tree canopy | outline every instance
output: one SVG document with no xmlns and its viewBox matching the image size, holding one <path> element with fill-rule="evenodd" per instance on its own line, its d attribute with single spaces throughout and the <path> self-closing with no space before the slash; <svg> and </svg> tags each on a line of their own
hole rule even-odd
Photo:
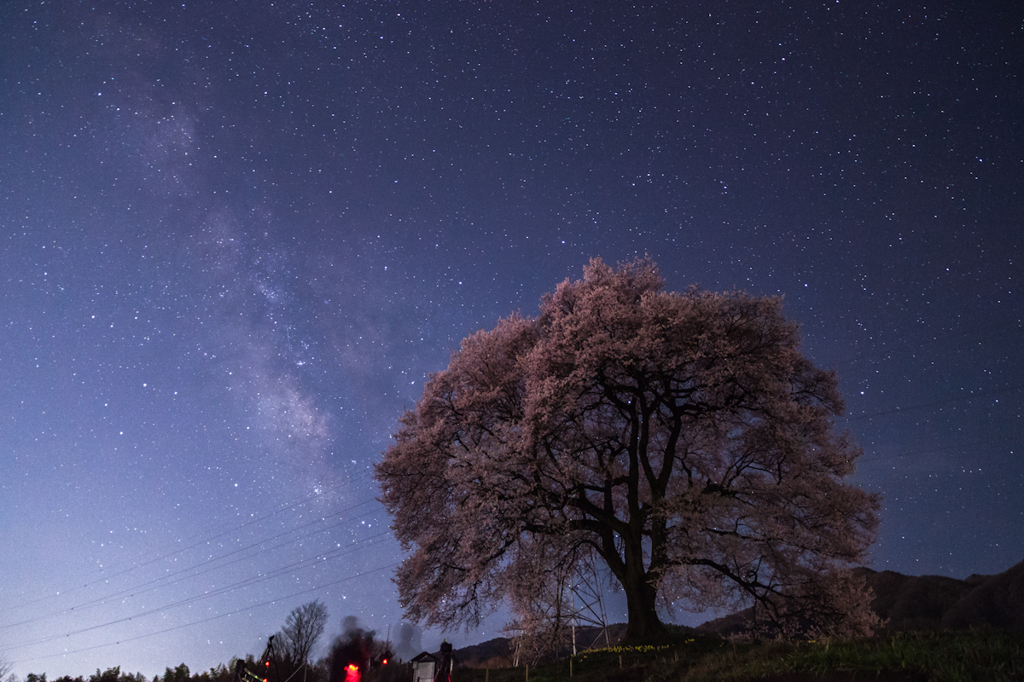
<svg viewBox="0 0 1024 682">
<path fill-rule="evenodd" d="M 866 599 L 844 569 L 863 561 L 877 526 L 878 498 L 846 482 L 861 451 L 833 422 L 844 410 L 835 373 L 817 368 L 801 352 L 797 325 L 783 316 L 781 299 L 743 293 L 667 292 L 655 264 L 646 258 L 612 268 L 595 258 L 579 281 L 566 280 L 542 299 L 538 317 L 514 315 L 465 339 L 445 370 L 432 375 L 418 404 L 402 416 L 394 442 L 374 470 L 397 538 L 410 554 L 396 572 L 400 599 L 409 617 L 433 625 L 475 624 L 503 599 L 523 613 L 554 569 L 561 574 L 596 556 L 621 586 L 628 603 L 627 638 L 635 642 L 656 638 L 663 630 L 658 605 L 674 604 L 691 609 L 756 604 L 777 622 L 799 621 L 832 632 L 865 630 L 871 623 Z"/>
</svg>

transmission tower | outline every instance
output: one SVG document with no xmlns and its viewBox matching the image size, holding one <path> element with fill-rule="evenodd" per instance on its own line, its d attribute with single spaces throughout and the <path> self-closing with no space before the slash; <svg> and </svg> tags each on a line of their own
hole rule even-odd
<svg viewBox="0 0 1024 682">
<path fill-rule="evenodd" d="M 581 566 L 570 586 L 571 594 L 572 652 L 575 657 L 577 650 L 577 641 L 576 630 L 580 627 L 587 626 L 597 629 L 597 634 L 584 649 L 593 648 L 603 635 L 605 639 L 605 646 L 610 646 L 610 639 L 608 631 L 606 614 L 600 582 L 600 577 L 592 562 L 587 559 Z"/>
</svg>

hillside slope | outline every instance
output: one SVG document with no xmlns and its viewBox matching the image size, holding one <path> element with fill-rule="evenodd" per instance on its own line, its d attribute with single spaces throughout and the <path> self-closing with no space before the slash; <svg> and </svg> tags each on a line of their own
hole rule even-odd
<svg viewBox="0 0 1024 682">
<path fill-rule="evenodd" d="M 1024 561 L 1003 572 L 992 576 L 973 575 L 964 580 L 932 575 L 910 576 L 891 571 L 878 572 L 867 568 L 856 569 L 864 578 L 875 595 L 871 607 L 886 623 L 885 630 L 958 629 L 986 625 L 999 628 L 1024 629 Z M 744 629 L 749 621 L 751 611 L 747 610 L 699 625 L 698 630 L 726 635 L 733 634 Z"/>
</svg>

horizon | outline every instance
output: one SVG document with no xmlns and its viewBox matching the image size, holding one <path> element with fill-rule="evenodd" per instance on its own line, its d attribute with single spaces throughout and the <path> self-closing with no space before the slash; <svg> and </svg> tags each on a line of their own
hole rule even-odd
<svg viewBox="0 0 1024 682">
<path fill-rule="evenodd" d="M 419 626 L 408 624 L 404 620 L 391 626 L 386 627 L 383 640 L 378 636 L 383 634 L 375 630 L 370 630 L 376 641 L 391 641 L 396 662 L 408 662 L 399 653 L 406 643 L 398 643 L 392 633 L 400 631 L 403 625 L 412 625 L 408 645 L 419 650 L 411 656 L 415 656 L 422 652 L 436 652 L 440 650 L 440 646 L 443 641 L 462 641 L 454 647 L 456 651 L 498 640 L 508 640 L 510 636 L 501 632 L 486 633 L 482 630 L 479 636 L 460 631 L 456 633 L 432 632 Z M 362 627 L 355 616 L 347 615 L 340 618 L 342 628 L 332 634 L 329 627 L 315 645 L 311 661 L 315 664 L 327 655 L 326 649 L 335 638 L 346 636 L 344 627 L 353 625 L 350 619 L 356 618 L 355 626 Z M 691 622 L 684 624 L 688 627 L 696 627 L 739 612 L 724 612 L 711 610 L 709 615 L 693 613 L 688 615 Z M 207 667 L 195 668 L 184 660 L 164 666 L 165 671 L 183 664 L 187 666 L 192 675 L 210 671 L 221 666 L 230 669 L 232 658 Z M 1020 561 L 998 572 L 983 574 L 975 573 L 959 578 L 947 575 L 923 574 L 916 576 L 900 573 L 909 577 L 937 577 L 952 578 L 963 581 L 973 577 L 990 577 L 999 575 L 1024 562 L 1023 557 Z M 30 672 L 37 675 L 44 675 L 51 682 L 63 676 L 78 677 L 88 680 L 91 673 L 87 671 L 76 673 L 68 672 L 52 675 L 46 670 L 32 668 Z M 96 668 L 96 673 L 114 668 L 120 668 L 122 674 L 142 674 L 148 681 L 155 677 L 162 678 L 164 673 L 159 671 L 149 674 L 142 671 L 126 669 L 119 665 L 109 665 Z M 239 653 L 236 658 L 243 659 L 250 656 L 258 659 L 261 649 Z M 607 622 L 604 627 L 625 627 L 626 620 Z M 579 625 L 580 630 L 598 630 L 602 627 L 592 624 Z M 431 638 L 426 641 L 437 641 L 433 646 L 422 646 L 422 642 L 428 633 Z M 667 619 L 665 623 L 684 625 L 676 619 Z M 887 569 L 879 570 L 868 566 L 862 567 L 880 572 Z M 28 673 L 17 677 L 24 682 Z M 59 657 L 59 653 L 45 658 Z M 625 604 L 618 604 L 624 609 Z M 15 670 L 11 674 L 18 675 Z"/>
</svg>

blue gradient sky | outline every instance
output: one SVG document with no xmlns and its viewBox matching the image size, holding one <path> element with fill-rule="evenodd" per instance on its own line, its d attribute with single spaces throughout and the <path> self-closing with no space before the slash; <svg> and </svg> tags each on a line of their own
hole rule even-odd
<svg viewBox="0 0 1024 682">
<path fill-rule="evenodd" d="M 157 3 L 8 1 L 0 5 L 0 543 L 0 651 L 17 673 L 84 674 L 116 665 L 151 676 L 184 661 L 194 672 L 261 649 L 292 608 L 318 597 L 329 607 L 332 634 L 350 613 L 382 635 L 402 619 L 389 575 L 401 556 L 369 475 L 397 422 L 463 337 L 517 310 L 532 314 L 540 297 L 597 255 L 612 263 L 650 253 L 673 290 L 691 285 L 785 296 L 788 314 L 802 325 L 808 355 L 840 372 L 851 429 L 865 449 L 856 482 L 885 496 L 874 568 L 954 576 L 999 572 L 1024 559 L 1024 367 L 1022 363 L 1022 11 L 1018 3 L 896 5 L 852 3 L 532 3 L 395 1 Z M 424 632 L 423 646 L 496 637 L 501 617 L 470 633 Z"/>
</svg>

